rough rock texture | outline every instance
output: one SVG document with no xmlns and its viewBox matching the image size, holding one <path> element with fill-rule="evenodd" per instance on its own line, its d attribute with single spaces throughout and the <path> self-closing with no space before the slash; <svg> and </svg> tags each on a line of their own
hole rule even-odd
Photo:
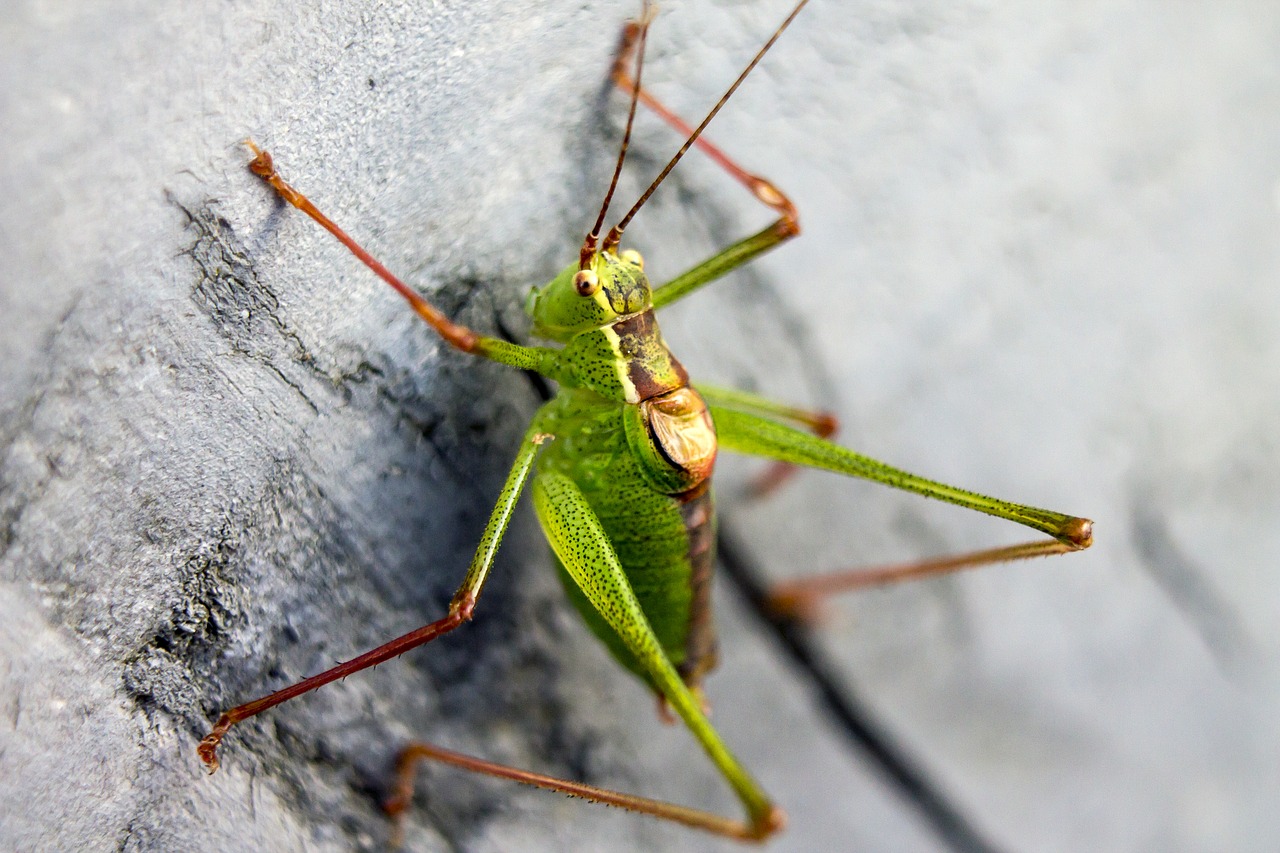
<svg viewBox="0 0 1280 853">
<path fill-rule="evenodd" d="M 228 738 L 219 774 L 204 775 L 193 749 L 219 708 L 286 684 L 442 614 L 538 396 L 525 377 L 445 351 L 384 286 L 244 170 L 246 135 L 270 148 L 288 177 L 450 314 L 487 331 L 523 337 L 522 294 L 571 259 L 612 164 L 623 106 L 602 81 L 627 3 L 268 3 L 11 3 L 0 34 L 0 696 L 0 849 L 380 850 L 388 829 L 377 807 L 397 745 L 416 735 L 499 759 L 714 808 L 734 808 L 686 737 L 655 722 L 650 698 L 608 660 L 567 611 L 530 513 L 519 513 L 474 625 L 429 648 L 263 715 Z M 835 606 L 821 638 L 857 695 L 999 850 L 1272 850 L 1280 843 L 1276 597 L 1280 302 L 1280 11 L 1244 1 L 1154 10 L 1145 4 L 815 3 L 712 128 L 724 146 L 794 195 L 807 233 L 794 246 L 668 312 L 667 337 L 696 374 L 837 411 L 847 444 L 932 477 L 1097 519 L 1093 553 L 878 592 Z M 718 727 L 793 816 L 776 849 L 935 850 L 946 843 L 816 709 L 806 683 L 730 594 L 721 596 L 725 665 L 709 685 Z M 775 500 L 747 507 L 735 492 L 751 465 L 723 465 L 726 522 L 776 574 L 1017 541 L 1009 526 L 831 477 L 806 474 Z M 703 849 L 717 845 L 655 822 L 445 771 L 428 772 L 409 824 L 407 849 Z M 782 3 L 664 8 L 646 76 L 686 114 L 705 109 L 786 10 Z M 661 280 L 764 221 L 765 214 L 704 160 L 691 157 L 629 232 Z M 649 118 L 620 197 L 627 204 L 676 143 Z"/>
</svg>

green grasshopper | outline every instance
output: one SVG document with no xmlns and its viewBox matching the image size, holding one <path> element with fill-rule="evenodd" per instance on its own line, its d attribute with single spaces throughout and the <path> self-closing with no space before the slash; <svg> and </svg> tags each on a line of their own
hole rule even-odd
<svg viewBox="0 0 1280 853">
<path fill-rule="evenodd" d="M 519 498 L 527 484 L 571 601 L 623 667 L 637 675 L 686 724 L 740 801 L 746 817 L 739 819 L 521 770 L 416 742 L 403 750 L 397 794 L 386 808 L 396 815 L 408 805 L 415 763 L 429 759 L 617 806 L 741 840 L 762 841 L 785 825 L 785 815 L 729 750 L 706 716 L 699 685 L 717 661 L 709 598 L 715 534 L 711 470 L 721 449 L 775 460 L 763 482 L 775 486 L 792 466 L 808 466 L 875 481 L 1023 524 L 1050 537 L 1024 544 L 903 565 L 810 578 L 774 591 L 780 606 L 800 611 L 833 591 L 1005 561 L 1082 550 L 1092 543 L 1090 520 L 1002 501 L 918 477 L 830 443 L 835 419 L 742 392 L 690 384 L 686 371 L 665 345 L 654 313 L 799 234 L 798 214 L 792 202 L 769 181 L 746 172 L 701 136 L 703 130 L 808 1 L 801 0 L 702 122 L 692 130 L 641 87 L 642 55 L 652 8 L 625 28 L 613 73 L 614 82 L 631 96 L 630 111 L 611 185 L 576 260 L 527 299 L 534 333 L 557 346 L 524 346 L 485 336 L 451 321 L 391 273 L 279 175 L 269 154 L 255 146 L 250 168 L 288 202 L 316 220 L 401 295 L 444 340 L 459 350 L 542 375 L 558 384 L 558 393 L 535 413 L 469 567 L 444 617 L 341 665 L 222 714 L 197 751 L 212 773 L 218 767 L 217 747 L 232 725 L 315 688 L 400 655 L 470 621 Z M 651 287 L 639 252 L 619 249 L 625 227 L 686 152 L 697 144 L 778 216 L 774 222 L 662 285 Z M 601 238 L 601 230 L 622 167 L 638 102 L 643 102 L 686 136 L 681 148 L 626 215 Z"/>
</svg>

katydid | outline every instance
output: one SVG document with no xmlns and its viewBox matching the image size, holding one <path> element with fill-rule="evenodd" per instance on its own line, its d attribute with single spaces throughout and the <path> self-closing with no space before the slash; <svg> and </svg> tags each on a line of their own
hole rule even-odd
<svg viewBox="0 0 1280 853">
<path fill-rule="evenodd" d="M 443 618 L 311 678 L 223 713 L 197 751 L 212 773 L 218 766 L 217 747 L 233 725 L 294 697 L 420 646 L 470 620 L 520 496 L 527 486 L 570 598 L 590 628 L 623 666 L 641 679 L 689 728 L 744 808 L 740 819 L 521 770 L 419 743 L 403 750 L 397 794 L 387 806 L 394 815 L 407 806 L 415 763 L 429 759 L 621 807 L 741 840 L 762 841 L 785 825 L 785 814 L 732 754 L 706 716 L 699 684 L 716 663 L 716 643 L 709 610 L 715 522 L 711 475 L 718 450 L 729 450 L 775 461 L 764 481 L 775 486 L 789 466 L 809 466 L 876 481 L 1022 524 L 1048 536 L 1030 543 L 880 569 L 848 572 L 790 583 L 778 592 L 779 607 L 801 609 L 833 591 L 1004 561 L 1082 550 L 1092 544 L 1090 520 L 998 500 L 914 476 L 829 442 L 835 419 L 744 393 L 694 383 L 662 339 L 655 312 L 799 234 L 796 207 L 775 185 L 742 169 L 701 135 L 704 129 L 808 1 L 801 0 L 699 125 L 691 129 L 643 88 L 640 75 L 651 6 L 625 28 L 612 79 L 630 95 L 630 111 L 611 185 L 576 258 L 546 286 L 532 289 L 527 304 L 534 333 L 553 345 L 531 347 L 484 336 L 452 321 L 383 266 L 280 176 L 267 152 L 254 145 L 251 169 L 288 202 L 314 219 L 400 294 L 445 341 L 462 351 L 536 373 L 556 383 L 559 391 L 533 416 L 468 569 Z M 775 221 L 662 285 L 651 286 L 638 251 L 620 248 L 625 227 L 688 150 L 699 146 L 775 213 Z M 642 102 L 684 135 L 684 144 L 630 210 L 607 233 L 601 232 L 623 163 L 638 103 Z"/>
</svg>

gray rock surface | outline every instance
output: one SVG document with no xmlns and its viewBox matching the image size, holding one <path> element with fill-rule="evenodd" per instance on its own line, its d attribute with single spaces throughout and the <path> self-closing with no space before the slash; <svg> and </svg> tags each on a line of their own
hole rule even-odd
<svg viewBox="0 0 1280 853">
<path fill-rule="evenodd" d="M 475 623 L 431 648 L 332 686 L 236 729 L 212 778 L 199 768 L 193 747 L 219 708 L 286 684 L 438 616 L 459 579 L 537 396 L 524 377 L 444 350 L 400 302 L 303 216 L 280 205 L 244 168 L 246 135 L 271 149 L 285 173 L 388 264 L 468 324 L 523 336 L 522 294 L 570 260 L 611 165 L 624 106 L 602 82 L 627 3 L 380 4 L 342 3 L 101 4 L 16 2 L 0 29 L 0 538 L 0 848 L 19 850 L 380 850 L 388 829 L 377 808 L 397 746 L 415 735 L 502 760 L 723 810 L 734 806 L 686 736 L 657 724 L 648 695 L 610 662 L 567 610 L 530 513 L 519 513 Z M 1244 1 L 1154 9 L 1144 4 L 815 3 L 712 128 L 724 146 L 794 195 L 807 232 L 800 241 L 663 316 L 670 343 L 698 375 L 837 411 L 847 445 L 957 485 L 1095 517 L 1099 544 L 1089 553 L 867 594 L 836 605 L 820 637 L 849 683 L 998 849 L 1013 850 L 1273 850 L 1280 841 L 1276 604 L 1280 288 L 1280 11 Z M 726 588 L 720 598 L 725 665 L 709 685 L 717 726 L 793 816 L 775 850 L 935 850 L 943 843 L 817 709 L 807 685 Z M 776 575 L 1017 541 L 1010 527 L 876 488 L 806 473 L 775 499 L 747 506 L 736 491 L 753 466 L 725 461 L 725 522 Z M 721 849 L 681 829 L 448 771 L 428 772 L 408 828 L 408 850 Z M 686 115 L 705 109 L 786 10 L 776 3 L 689 4 L 662 11 L 645 76 Z M 691 157 L 628 232 L 662 280 L 767 218 L 703 159 Z M 620 197 L 627 204 L 677 142 L 648 118 Z"/>
</svg>

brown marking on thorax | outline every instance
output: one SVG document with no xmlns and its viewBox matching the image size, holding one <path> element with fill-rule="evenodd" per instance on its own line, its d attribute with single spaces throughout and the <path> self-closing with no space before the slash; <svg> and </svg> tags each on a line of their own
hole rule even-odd
<svg viewBox="0 0 1280 853">
<path fill-rule="evenodd" d="M 649 309 L 614 323 L 611 328 L 619 338 L 619 354 L 627 360 L 628 376 L 636 391 L 638 398 L 642 401 L 688 385 L 688 373 L 667 347 L 661 335 L 653 310 Z"/>
</svg>

